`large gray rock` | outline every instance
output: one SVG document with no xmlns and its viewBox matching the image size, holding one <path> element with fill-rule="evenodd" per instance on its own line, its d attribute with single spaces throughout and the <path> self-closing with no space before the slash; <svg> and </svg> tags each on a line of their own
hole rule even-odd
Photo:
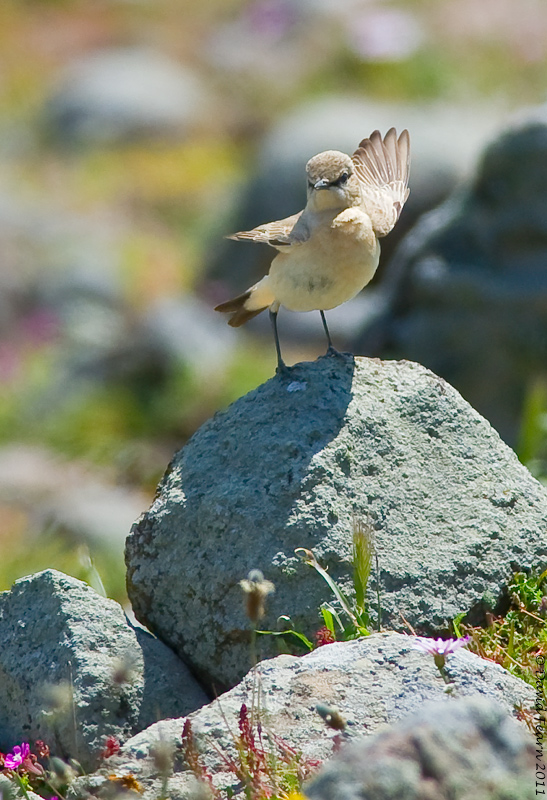
<svg viewBox="0 0 547 800">
<path fill-rule="evenodd" d="M 407 358 L 422 363 L 453 384 L 479 412 L 486 416 L 506 441 L 512 445 L 517 439 L 525 395 L 531 380 L 543 373 L 547 355 L 547 328 L 545 312 L 547 296 L 547 106 L 504 131 L 486 148 L 475 176 L 443 206 L 422 219 L 404 241 L 385 272 L 384 287 L 388 311 L 380 324 L 377 320 L 352 342 L 358 352 Z"/>
<path fill-rule="evenodd" d="M 294 555 L 295 547 L 312 548 L 334 578 L 350 591 L 352 532 L 355 513 L 373 526 L 380 566 L 380 590 L 384 624 L 401 629 L 401 612 L 418 631 L 444 630 L 459 612 L 471 612 L 471 620 L 481 620 L 484 608 L 496 603 L 514 570 L 547 565 L 547 494 L 493 430 L 448 384 L 418 364 L 335 357 L 295 366 L 289 378 L 274 377 L 205 424 L 173 459 L 153 504 L 136 525 L 127 541 L 128 590 L 136 615 L 182 656 L 202 678 L 219 688 L 234 685 L 249 668 L 248 628 L 239 580 L 256 566 L 277 586 L 261 626 L 273 629 L 280 614 L 288 614 L 310 638 L 321 624 L 318 609 L 322 601 L 332 599 L 324 581 Z M 276 654 L 271 637 L 261 637 L 262 654 Z"/>
<path fill-rule="evenodd" d="M 436 700 L 439 720 L 449 715 L 457 697 L 477 696 L 496 703 L 502 714 L 514 714 L 516 705 L 532 708 L 534 701 L 534 689 L 498 666 L 462 649 L 447 658 L 446 671 L 453 683 L 449 694 L 432 657 L 412 649 L 414 637 L 394 633 L 374 635 L 355 641 L 324 646 L 301 658 L 284 655 L 259 664 L 257 681 L 251 672 L 237 687 L 190 716 L 192 728 L 202 761 L 220 789 L 235 781 L 220 753 L 236 759 L 233 732 L 238 730 L 238 717 L 243 702 L 251 709 L 258 686 L 264 742 L 273 734 L 301 753 L 307 763 L 329 759 L 333 752 L 335 732 L 327 727 L 316 710 L 317 705 L 336 707 L 346 722 L 350 741 L 367 736 L 421 708 L 424 702 Z M 76 782 L 71 795 L 73 799 L 90 796 L 108 797 L 108 774 L 121 776 L 131 773 L 143 785 L 145 800 L 159 797 L 161 777 L 154 754 L 160 744 L 175 755 L 180 747 L 184 719 L 160 721 L 134 737 L 94 775 Z M 179 756 L 174 758 L 174 774 L 169 783 L 170 800 L 189 797 L 192 792 L 192 780 L 185 762 Z M 521 732 L 517 729 L 515 741 L 520 741 Z"/>
<path fill-rule="evenodd" d="M 87 769 L 96 765 L 106 736 L 113 735 L 123 740 L 161 718 L 188 713 L 206 703 L 206 697 L 184 665 L 168 648 L 142 629 L 131 627 L 118 603 L 97 594 L 86 584 L 54 570 L 47 570 L 16 582 L 11 590 L 0 594 L 0 749 L 6 753 L 16 742 L 44 739 L 55 756 L 76 758 Z"/>
<path fill-rule="evenodd" d="M 365 797 L 377 800 L 430 800 L 531 800 L 536 797 L 534 741 L 531 736 L 518 728 L 496 704 L 477 698 L 456 701 L 450 704 L 430 703 L 397 725 L 367 741 L 357 743 L 342 750 L 304 789 L 311 800 L 360 800 Z"/>
</svg>

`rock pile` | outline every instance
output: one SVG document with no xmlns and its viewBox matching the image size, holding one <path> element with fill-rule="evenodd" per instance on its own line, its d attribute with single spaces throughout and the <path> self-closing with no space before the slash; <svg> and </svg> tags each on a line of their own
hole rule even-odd
<svg viewBox="0 0 547 800">
<path fill-rule="evenodd" d="M 248 625 L 241 600 L 240 579 L 257 566 L 277 586 L 263 626 L 274 630 L 278 616 L 287 614 L 311 639 L 321 623 L 317 608 L 330 597 L 322 580 L 295 556 L 296 547 L 312 549 L 333 578 L 349 589 L 351 585 L 352 530 L 356 514 L 372 527 L 380 573 L 372 579 L 371 592 L 380 591 L 383 624 L 393 629 L 405 630 L 401 615 L 422 634 L 448 630 L 453 617 L 465 611 L 475 623 L 503 600 L 504 588 L 514 571 L 547 564 L 547 494 L 495 432 L 445 381 L 415 363 L 327 357 L 294 367 L 290 379 L 274 377 L 205 424 L 173 459 L 153 505 L 136 525 L 127 541 L 128 592 L 138 619 L 169 644 L 205 683 L 218 689 L 234 686 L 248 670 Z M 262 640 L 263 654 L 275 655 L 274 642 Z"/>
<path fill-rule="evenodd" d="M 18 742 L 45 739 L 56 756 L 77 758 L 90 774 L 73 781 L 66 800 L 112 799 L 120 787 L 135 787 L 144 800 L 190 800 L 198 790 L 188 759 L 183 756 L 182 737 L 190 719 L 202 765 L 217 788 L 239 788 L 227 765 L 236 756 L 234 731 L 241 730 L 243 708 L 262 707 L 263 735 L 278 748 L 281 743 L 310 764 L 329 759 L 343 740 L 355 740 L 319 773 L 309 788 L 310 798 L 373 796 L 381 800 L 402 795 L 469 798 L 471 785 L 487 800 L 504 796 L 522 800 L 532 796 L 533 741 L 522 723 L 534 706 L 534 689 L 496 664 L 461 649 L 447 657 L 443 675 L 431 655 L 413 649 L 414 637 L 393 630 L 403 627 L 402 614 L 420 633 L 445 632 L 455 615 L 464 611 L 476 623 L 487 609 L 504 603 L 504 588 L 515 569 L 547 567 L 547 494 L 488 424 L 447 383 L 419 365 L 336 356 L 296 366 L 288 377 L 276 376 L 204 425 L 171 463 L 152 508 L 136 524 L 127 542 L 128 589 L 137 615 L 160 639 L 128 623 L 121 608 L 80 582 L 51 570 L 21 580 L 0 596 L 0 749 L 7 751 Z M 250 667 L 250 636 L 239 582 L 251 568 L 260 567 L 275 586 L 263 627 L 274 627 L 277 615 L 287 612 L 310 637 L 321 623 L 317 608 L 329 596 L 326 584 L 294 555 L 297 547 L 311 548 L 341 586 L 351 592 L 352 530 L 357 516 L 372 540 L 380 563 L 370 589 L 381 598 L 381 623 L 392 630 L 353 641 L 326 645 L 301 658 L 285 655 L 264 661 L 238 684 Z M 317 707 L 335 710 L 344 720 L 344 734 L 327 729 Z M 118 753 L 101 754 L 106 736 L 116 736 L 122 746 Z M 209 705 L 204 691 L 232 688 Z M 263 637 L 262 655 L 273 653 L 274 637 Z"/>
<path fill-rule="evenodd" d="M 499 725 L 505 749 L 513 730 L 514 764 L 527 762 L 533 742 L 517 725 L 504 722 L 517 706 L 528 707 L 533 704 L 533 689 L 498 666 L 461 649 L 447 658 L 448 677 L 453 681 L 451 693 L 446 693 L 446 685 L 431 657 L 412 649 L 413 637 L 391 633 L 378 634 L 356 641 L 327 645 L 302 658 L 284 655 L 262 663 L 259 668 L 260 701 L 264 722 L 264 737 L 274 737 L 303 755 L 306 764 L 329 759 L 336 748 L 336 732 L 326 727 L 316 708 L 319 704 L 337 709 L 347 724 L 347 741 L 354 742 L 383 730 L 387 724 L 393 725 L 391 736 L 409 736 L 410 722 L 394 725 L 409 713 L 417 714 L 425 702 L 433 703 L 438 727 L 455 715 L 456 723 L 462 715 L 452 709 L 465 698 L 480 698 L 483 703 L 477 706 L 484 721 L 490 719 L 483 750 L 493 751 L 493 727 Z M 192 775 L 179 754 L 185 718 L 161 721 L 127 741 L 119 754 L 109 759 L 102 769 L 89 778 L 82 778 L 73 785 L 71 800 L 87 800 L 88 796 L 108 797 L 109 774 L 131 774 L 144 789 L 146 799 L 160 797 L 161 775 L 155 755 L 160 745 L 174 755 L 174 771 L 169 780 L 169 798 L 187 798 L 192 791 Z M 241 684 L 189 717 L 200 750 L 202 766 L 217 779 L 219 786 L 231 786 L 236 778 L 226 770 L 226 758 L 237 760 L 234 743 L 241 706 L 249 703 L 256 689 L 254 676 L 250 673 Z M 451 773 L 445 762 L 453 758 L 459 772 L 469 744 L 455 740 L 445 753 L 442 768 Z M 440 740 L 437 746 L 441 751 L 444 740 Z M 474 741 L 484 742 L 480 734 Z M 472 719 L 471 724 L 477 726 L 479 721 Z"/>
</svg>

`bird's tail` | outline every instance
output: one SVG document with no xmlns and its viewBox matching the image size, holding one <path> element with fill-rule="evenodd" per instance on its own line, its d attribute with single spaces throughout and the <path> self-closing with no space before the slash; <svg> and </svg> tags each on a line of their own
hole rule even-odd
<svg viewBox="0 0 547 800">
<path fill-rule="evenodd" d="M 243 325 L 266 309 L 274 302 L 275 298 L 268 286 L 268 275 L 266 277 L 242 294 L 215 307 L 215 311 L 227 313 L 232 313 L 227 323 L 234 328 Z"/>
<path fill-rule="evenodd" d="M 240 295 L 215 307 L 215 311 L 232 313 L 227 323 L 233 327 L 238 327 L 244 324 L 267 308 L 267 305 L 261 308 L 250 310 L 246 309 L 245 305 L 251 296 L 251 289 Z"/>
</svg>

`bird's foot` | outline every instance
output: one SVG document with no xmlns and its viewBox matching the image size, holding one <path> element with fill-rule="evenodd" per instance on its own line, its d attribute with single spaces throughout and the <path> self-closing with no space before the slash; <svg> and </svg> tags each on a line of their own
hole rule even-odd
<svg viewBox="0 0 547 800">
<path fill-rule="evenodd" d="M 325 354 L 326 357 L 337 357 L 345 360 L 351 357 L 354 357 L 352 353 L 340 351 L 336 349 L 333 345 L 330 345 L 327 350 Z"/>
<path fill-rule="evenodd" d="M 276 371 L 276 375 L 283 377 L 290 377 L 292 368 L 287 366 L 283 360 L 280 360 L 277 365 Z"/>
</svg>

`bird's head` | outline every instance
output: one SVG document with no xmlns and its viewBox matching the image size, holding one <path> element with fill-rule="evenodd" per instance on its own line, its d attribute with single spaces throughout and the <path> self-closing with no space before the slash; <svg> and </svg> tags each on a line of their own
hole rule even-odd
<svg viewBox="0 0 547 800">
<path fill-rule="evenodd" d="M 318 154 L 310 159 L 306 166 L 308 185 L 308 202 L 317 210 L 337 209 L 341 210 L 359 204 L 361 200 L 361 193 L 358 179 L 354 172 L 354 167 L 351 157 L 339 151 L 330 150 Z"/>
</svg>

